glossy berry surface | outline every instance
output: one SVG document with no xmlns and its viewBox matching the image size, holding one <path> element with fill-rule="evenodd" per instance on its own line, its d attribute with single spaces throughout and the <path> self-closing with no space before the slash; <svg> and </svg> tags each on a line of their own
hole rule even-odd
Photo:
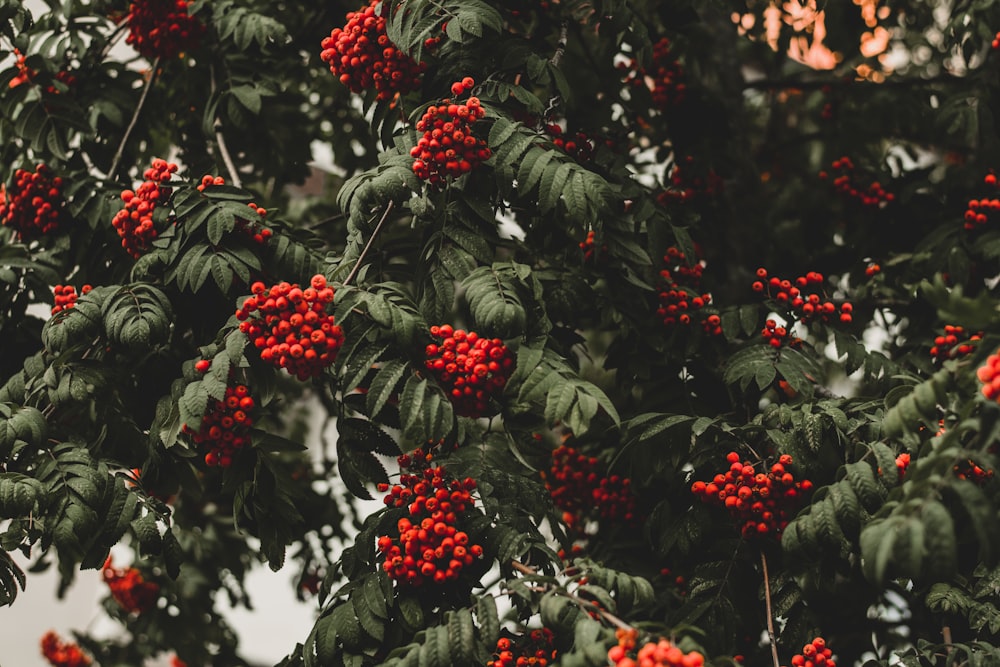
<svg viewBox="0 0 1000 667">
<path fill-rule="evenodd" d="M 741 462 L 739 453 L 731 452 L 726 456 L 730 468 L 724 473 L 716 474 L 711 481 L 695 481 L 691 488 L 692 493 L 706 503 L 725 507 L 736 521 L 743 538 L 758 536 L 772 536 L 780 539 L 781 534 L 804 500 L 806 495 L 814 486 L 808 479 L 797 480 L 791 471 L 792 457 L 788 455 L 781 455 L 777 463 L 760 469 L 748 461 Z"/>
<path fill-rule="evenodd" d="M 64 201 L 62 195 L 62 178 L 53 175 L 50 169 L 44 164 L 38 164 L 34 172 L 23 169 L 16 170 L 11 188 L 0 187 L 0 223 L 15 230 L 19 240 L 27 240 L 55 232 L 61 225 L 64 215 Z"/>
<path fill-rule="evenodd" d="M 334 290 L 328 286 L 324 276 L 317 274 L 311 280 L 310 287 L 303 288 L 283 281 L 268 288 L 260 281 L 250 286 L 254 296 L 246 298 L 236 314 L 241 330 L 259 352 L 262 361 L 283 369 L 300 380 L 316 377 L 334 363 L 344 340 L 344 335 L 340 326 L 336 325 L 334 316 L 325 311 L 334 298 Z"/>
<path fill-rule="evenodd" d="M 336 28 L 322 42 L 321 59 L 328 64 L 332 73 L 352 92 L 359 93 L 372 89 L 376 91 L 378 100 L 391 99 L 396 93 L 406 93 L 418 89 L 421 84 L 421 75 L 427 67 L 425 63 L 418 63 L 390 41 L 386 33 L 386 18 L 375 10 L 381 0 L 371 0 L 368 6 L 346 15 L 347 23 L 341 28 Z"/>
<path fill-rule="evenodd" d="M 74 307 L 78 297 L 78 295 L 75 287 L 71 285 L 57 285 L 53 287 L 54 301 L 54 305 L 51 310 L 51 314 L 54 315 L 67 309 Z M 83 285 L 79 294 L 86 294 L 90 292 L 92 288 L 90 285 Z"/>
<path fill-rule="evenodd" d="M 551 629 L 545 627 L 534 629 L 522 636 L 509 638 L 501 637 L 497 642 L 496 649 L 491 660 L 486 663 L 486 667 L 548 667 L 556 664 L 557 651 L 554 647 L 554 635 Z"/>
<path fill-rule="evenodd" d="M 685 653 L 679 648 L 666 639 L 647 642 L 637 649 L 637 630 L 617 630 L 618 644 L 608 651 L 608 658 L 614 667 L 702 667 L 704 663 L 704 656 L 696 652 Z"/>
<path fill-rule="evenodd" d="M 448 395 L 458 415 L 469 417 L 488 416 L 496 412 L 493 400 L 501 394 L 514 367 L 514 356 L 499 338 L 490 339 L 482 337 L 477 333 L 460 329 L 456 330 L 449 324 L 430 327 L 430 334 L 435 342 L 426 346 L 424 366 L 432 374 Z"/>
<path fill-rule="evenodd" d="M 756 272 L 757 279 L 752 284 L 753 291 L 766 294 L 778 305 L 786 309 L 792 318 L 807 324 L 814 321 L 826 323 L 836 321 L 843 323 L 853 322 L 853 304 L 847 301 L 841 302 L 839 306 L 827 296 L 824 290 L 825 280 L 823 274 L 813 271 L 808 272 L 804 275 L 791 280 L 769 275 L 767 270 L 761 266 Z"/>
<path fill-rule="evenodd" d="M 158 235 L 153 219 L 153 213 L 157 207 L 166 203 L 171 193 L 171 188 L 161 185 L 169 181 L 178 168 L 176 164 L 157 158 L 152 161 L 151 166 L 143 175 L 145 180 L 135 191 L 126 190 L 121 193 L 121 199 L 125 204 L 124 208 L 115 215 L 112 224 L 121 238 L 122 247 L 133 257 L 137 258 L 147 252 Z"/>
<path fill-rule="evenodd" d="M 144 57 L 170 59 L 198 46 L 205 29 L 198 19 L 189 13 L 189 0 L 132 0 L 126 20 L 130 31 L 125 42 L 131 45 Z"/>
<path fill-rule="evenodd" d="M 473 509 L 475 502 L 470 492 L 476 488 L 475 479 L 458 480 L 450 476 L 444 466 L 434 465 L 434 457 L 430 450 L 418 449 L 408 455 L 402 455 L 397 459 L 401 472 L 399 483 L 394 485 L 380 484 L 379 490 L 385 492 L 384 503 L 390 507 L 406 509 L 407 514 L 397 521 L 395 534 L 380 536 L 377 541 L 378 552 L 384 557 L 382 567 L 389 577 L 404 586 L 419 587 L 426 584 L 439 585 L 457 581 L 464 570 L 484 555 L 482 546 L 472 543 L 468 534 L 461 529 L 463 518 Z"/>
<path fill-rule="evenodd" d="M 816 637 L 809 643 L 804 646 L 801 653 L 793 656 L 790 663 L 792 667 L 836 667 L 836 664 L 832 658 L 833 654 L 831 649 L 827 647 L 824 638 L 820 637 Z"/>
<path fill-rule="evenodd" d="M 147 581 L 139 570 L 133 567 L 125 568 L 113 568 L 110 556 L 102 569 L 102 578 L 109 588 L 112 596 L 122 609 L 131 614 L 140 614 L 154 606 L 159 595 L 159 587 L 155 582 Z"/>
<path fill-rule="evenodd" d="M 983 196 L 969 200 L 963 216 L 964 222 L 963 226 L 966 231 L 972 231 L 994 225 L 1000 218 L 1000 196 Z M 990 193 L 995 193 L 997 189 L 997 176 L 991 173 L 984 178 L 984 182 Z"/>
<path fill-rule="evenodd" d="M 660 270 L 657 293 L 659 304 L 656 313 L 665 328 L 672 329 L 678 326 L 685 327 L 693 323 L 700 322 L 705 333 L 711 335 L 721 335 L 721 320 L 718 315 L 707 315 L 701 310 L 711 303 L 712 297 L 710 293 L 700 291 L 701 281 L 705 266 L 705 262 L 697 258 L 692 264 L 682 251 L 675 247 L 669 247 L 664 256 L 664 268 Z"/>
<path fill-rule="evenodd" d="M 491 151 L 484 140 L 474 133 L 473 124 L 486 115 L 477 97 L 471 96 L 464 103 L 446 98 L 435 105 L 430 106 L 416 125 L 417 131 L 423 133 L 409 153 L 414 159 L 411 170 L 421 179 L 436 187 L 443 187 L 447 181 L 469 173 L 491 157 Z M 452 85 L 453 95 L 458 96 L 470 91 L 474 85 L 473 79 L 468 77 Z"/>
<path fill-rule="evenodd" d="M 934 338 L 934 343 L 929 352 L 930 356 L 936 361 L 940 361 L 967 356 L 975 350 L 982 338 L 983 332 L 979 332 L 971 335 L 961 326 L 945 325 L 942 333 Z"/>
<path fill-rule="evenodd" d="M 553 451 L 550 469 L 542 473 L 545 485 L 557 508 L 563 510 L 563 519 L 567 526 L 582 531 L 587 520 L 619 521 L 629 523 L 636 519 L 636 499 L 632 491 L 630 480 L 617 474 L 607 475 L 605 471 L 606 467 L 596 457 L 586 456 L 573 447 L 562 445 Z"/>
<path fill-rule="evenodd" d="M 205 463 L 210 466 L 229 467 L 237 453 L 251 443 L 250 430 L 254 423 L 254 413 L 257 405 L 247 386 L 242 384 L 226 386 L 224 398 L 220 400 L 209 398 L 209 404 L 197 429 L 184 424 L 183 432 L 189 435 L 194 443 L 207 450 L 204 456 Z M 209 366 L 201 365 L 201 360 L 194 365 L 198 372 L 207 372 Z"/>
</svg>

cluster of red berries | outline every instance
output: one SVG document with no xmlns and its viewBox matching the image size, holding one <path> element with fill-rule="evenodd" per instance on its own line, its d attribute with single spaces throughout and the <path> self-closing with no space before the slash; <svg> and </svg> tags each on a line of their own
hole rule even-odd
<svg viewBox="0 0 1000 667">
<path fill-rule="evenodd" d="M 672 53 L 670 40 L 664 36 L 653 47 L 652 66 L 649 70 L 639 67 L 635 58 L 621 63 L 617 67 L 624 72 L 624 82 L 633 86 L 649 86 L 655 107 L 661 110 L 681 103 L 685 97 L 686 87 L 682 65 Z"/>
<path fill-rule="evenodd" d="M 0 184 L 0 223 L 16 230 L 19 239 L 27 239 L 51 233 L 57 229 L 62 219 L 64 202 L 61 195 L 62 179 L 53 175 L 47 165 L 39 164 L 33 173 L 22 168 L 15 171 L 13 186 L 8 190 Z"/>
<path fill-rule="evenodd" d="M 665 578 L 670 586 L 671 585 L 675 587 L 677 594 L 682 597 L 687 596 L 687 589 L 686 591 L 687 582 L 685 577 L 681 575 L 674 575 L 671 569 L 667 567 L 660 568 L 660 576 Z"/>
<path fill-rule="evenodd" d="M 66 309 L 74 307 L 78 297 L 75 287 L 71 285 L 57 285 L 53 287 L 54 297 L 54 305 L 50 313 L 54 315 Z M 81 288 L 80 294 L 86 294 L 91 291 L 92 286 L 88 284 Z"/>
<path fill-rule="evenodd" d="M 601 471 L 603 467 L 596 457 L 588 457 L 572 447 L 561 445 L 553 451 L 550 470 L 541 472 L 546 487 L 556 506 L 563 511 L 563 521 L 569 527 L 584 532 L 587 519 L 633 522 L 636 517 L 636 500 L 631 488 L 631 480 L 617 475 L 605 476 Z"/>
<path fill-rule="evenodd" d="M 269 288 L 259 281 L 250 286 L 253 296 L 247 298 L 236 314 L 242 331 L 260 352 L 261 360 L 283 369 L 302 381 L 321 374 L 325 368 L 333 364 L 344 341 L 342 328 L 335 324 L 335 318 L 324 309 L 334 300 L 334 290 L 328 286 L 324 275 L 317 274 L 312 277 L 309 287 L 302 289 L 296 284 L 281 282 Z"/>
<path fill-rule="evenodd" d="M 682 160 L 674 163 L 668 173 L 668 181 L 665 185 L 665 189 L 657 195 L 657 200 L 661 205 L 666 206 L 673 204 L 685 204 L 698 199 L 710 199 L 721 193 L 725 183 L 711 167 L 698 173 L 693 156 L 685 156 Z"/>
<path fill-rule="evenodd" d="M 65 642 L 53 631 L 47 631 L 41 639 L 41 651 L 44 658 L 54 667 L 87 667 L 92 664 L 91 660 L 76 643 Z"/>
<path fill-rule="evenodd" d="M 1000 50 L 1000 32 L 997 32 L 994 37 L 994 38 L 991 42 L 991 48 L 994 50 Z"/>
<path fill-rule="evenodd" d="M 246 385 L 237 384 L 226 387 L 223 400 L 210 399 L 205 413 L 197 430 L 185 424 L 183 430 L 198 445 L 204 445 L 208 450 L 204 457 L 205 463 L 210 466 L 229 467 L 236 453 L 250 443 L 250 430 L 254 422 L 252 413 L 257 405 Z M 196 362 L 195 369 L 200 372 L 207 372 L 211 362 L 203 359 Z"/>
<path fill-rule="evenodd" d="M 596 244 L 596 232 L 593 230 L 589 230 L 585 239 L 578 244 L 583 253 L 585 262 L 592 262 L 590 261 L 601 262 L 606 258 L 608 250 L 607 244 L 602 244 L 599 248 Z"/>
<path fill-rule="evenodd" d="M 446 98 L 437 105 L 430 106 L 416 125 L 416 130 L 424 133 L 409 153 L 414 159 L 412 171 L 421 179 L 435 186 L 442 186 L 448 178 L 456 178 L 471 171 L 490 158 L 491 152 L 485 141 L 473 133 L 472 124 L 486 115 L 477 97 L 472 96 L 464 103 L 453 102 Z M 466 76 L 463 80 L 452 85 L 452 94 L 457 97 L 472 89 L 475 80 Z"/>
<path fill-rule="evenodd" d="M 693 320 L 692 314 L 708 305 L 711 301 L 711 294 L 698 292 L 705 264 L 701 260 L 689 265 L 685 254 L 675 247 L 669 247 L 664 256 L 665 267 L 659 272 L 660 280 L 658 291 L 659 306 L 656 312 L 665 327 L 671 328 L 677 325 L 690 325 Z M 722 332 L 720 317 L 713 314 L 701 319 L 702 326 L 706 334 L 719 336 Z"/>
<path fill-rule="evenodd" d="M 761 334 L 772 348 L 780 348 L 787 340 L 789 347 L 798 347 L 803 342 L 801 338 L 793 337 L 789 339 L 789 333 L 786 327 L 778 325 L 776 321 L 772 319 L 767 319 L 765 323 L 765 327 L 761 330 Z"/>
<path fill-rule="evenodd" d="M 746 538 L 758 535 L 771 535 L 779 537 L 798 508 L 804 495 L 812 489 L 813 485 L 809 479 L 797 480 L 788 468 L 793 458 L 785 453 L 767 472 L 759 472 L 748 460 L 741 463 L 739 453 L 731 452 L 726 456 L 731 468 L 725 473 L 718 474 L 709 482 L 695 481 L 690 490 L 705 503 L 725 506 L 740 525 L 741 534 Z"/>
<path fill-rule="evenodd" d="M 843 157 L 832 162 L 831 167 L 832 174 L 826 171 L 820 171 L 819 176 L 822 180 L 826 180 L 833 176 L 831 183 L 836 192 L 846 198 L 859 201 L 865 207 L 883 208 L 895 200 L 895 195 L 885 190 L 878 181 L 874 181 L 866 186 L 859 183 L 854 172 L 855 166 L 849 157 Z"/>
<path fill-rule="evenodd" d="M 694 651 L 685 654 L 681 649 L 665 639 L 654 642 L 647 642 L 636 651 L 638 632 L 634 629 L 620 629 L 615 632 L 619 643 L 608 650 L 608 658 L 617 667 L 702 667 L 704 663 L 704 656 Z M 634 653 L 636 657 L 630 657 L 629 653 Z"/>
<path fill-rule="evenodd" d="M 962 326 L 945 325 L 943 334 L 935 337 L 934 343 L 929 352 L 931 357 L 936 360 L 950 359 L 968 355 L 974 351 L 983 334 L 982 332 L 969 336 Z"/>
<path fill-rule="evenodd" d="M 983 468 L 972 459 L 968 459 L 960 464 L 953 465 L 953 471 L 956 477 L 961 480 L 968 480 L 980 486 L 986 484 L 994 475 L 994 469 Z M 911 454 L 904 452 L 897 456 L 896 463 L 899 478 L 902 479 L 911 461 Z M 939 436 L 944 432 L 943 428 L 938 433 Z"/>
<path fill-rule="evenodd" d="M 343 28 L 336 28 L 322 42 L 321 59 L 328 64 L 332 73 L 352 92 L 359 93 L 372 88 L 376 89 L 378 101 L 389 99 L 399 93 L 406 93 L 418 89 L 421 84 L 421 76 L 427 66 L 425 62 L 418 63 L 389 40 L 386 31 L 386 18 L 376 13 L 376 7 L 381 0 L 370 0 L 369 5 L 346 15 L 347 22 Z M 436 43 L 436 38 L 431 38 L 429 46 Z"/>
<path fill-rule="evenodd" d="M 995 353 L 988 356 L 984 365 L 977 369 L 977 377 L 983 384 L 981 391 L 984 396 L 989 400 L 995 400 L 1000 404 L 1000 354 Z"/>
<path fill-rule="evenodd" d="M 766 269 L 762 267 L 756 270 L 757 280 L 751 284 L 755 292 L 767 292 L 769 297 L 789 307 L 797 319 L 806 324 L 815 320 L 829 322 L 839 313 L 838 321 L 849 324 L 852 320 L 853 305 L 848 302 L 841 303 L 839 308 L 831 301 L 825 298 L 822 292 L 824 277 L 821 273 L 812 271 L 791 281 L 773 276 L 769 277 Z"/>
<path fill-rule="evenodd" d="M 498 640 L 493 659 L 486 663 L 486 667 L 547 667 L 555 662 L 557 652 L 554 647 L 554 633 L 549 629 L 544 627 L 532 630 L 526 635 L 515 641 L 509 638 L 503 637 Z"/>
<path fill-rule="evenodd" d="M 272 237 L 273 233 L 271 229 L 242 218 L 237 218 L 235 224 L 235 230 L 243 233 L 250 237 L 258 244 L 264 244 Z M 199 192 L 204 192 L 206 188 L 213 186 L 220 186 L 225 185 L 225 179 L 220 176 L 204 175 L 199 183 L 196 187 Z M 253 202 L 249 202 L 248 207 L 256 213 L 260 218 L 264 218 L 267 214 L 267 209 L 258 206 Z"/>
<path fill-rule="evenodd" d="M 15 64 L 19 72 L 8 84 L 9 89 L 13 89 L 25 83 L 31 82 L 37 75 L 37 71 L 27 65 L 25 56 L 17 49 L 13 49 L 13 53 L 16 57 Z M 55 74 L 55 80 L 69 87 L 75 85 L 76 79 L 69 71 L 61 70 Z M 46 92 L 50 94 L 59 94 L 59 89 L 54 85 L 50 85 L 46 87 Z"/>
<path fill-rule="evenodd" d="M 395 485 L 379 484 L 378 491 L 387 492 L 383 502 L 390 507 L 405 508 L 410 516 L 401 518 L 397 522 L 398 538 L 388 535 L 377 538 L 378 551 L 385 556 L 383 567 L 389 577 L 404 585 L 417 587 L 427 582 L 442 584 L 457 580 L 463 570 L 483 555 L 481 545 L 470 544 L 469 534 L 458 529 L 461 516 L 475 507 L 470 491 L 476 488 L 476 481 L 468 477 L 461 481 L 450 477 L 444 467 L 433 465 L 433 455 L 430 450 L 417 449 L 410 455 L 404 455 L 397 458 L 401 473 L 399 483 Z"/>
<path fill-rule="evenodd" d="M 159 587 L 155 582 L 147 581 L 137 569 L 132 567 L 122 569 L 113 567 L 110 555 L 104 565 L 102 572 L 103 579 L 108 586 L 112 596 L 125 611 L 131 614 L 139 614 L 149 609 L 155 604 L 159 594 Z"/>
<path fill-rule="evenodd" d="M 582 163 L 590 161 L 593 157 L 596 144 L 585 132 L 578 131 L 571 135 L 565 134 L 561 126 L 553 122 L 545 125 L 545 133 L 552 137 L 552 143 L 578 162 Z"/>
<path fill-rule="evenodd" d="M 125 207 L 115 215 L 112 223 L 121 238 L 122 247 L 134 258 L 138 258 L 148 250 L 158 234 L 153 221 L 153 212 L 157 206 L 169 198 L 172 190 L 168 187 L 162 187 L 161 184 L 169 181 L 178 168 L 177 164 L 157 158 L 151 162 L 151 167 L 144 172 L 143 176 L 145 180 L 135 191 L 125 190 L 120 194 Z"/>
<path fill-rule="evenodd" d="M 126 20 L 130 30 L 125 42 L 134 47 L 139 54 L 147 58 L 157 58 L 170 59 L 189 49 L 196 48 L 204 32 L 204 26 L 194 17 L 189 14 L 190 0 L 132 0 Z"/>
<path fill-rule="evenodd" d="M 876 275 L 881 272 L 881 268 L 879 264 L 873 262 L 866 265 L 865 272 L 866 276 L 870 278 Z"/>
<path fill-rule="evenodd" d="M 458 415 L 470 417 L 488 416 L 495 412 L 490 401 L 501 394 L 515 365 L 514 356 L 499 338 L 490 339 L 481 337 L 476 332 L 453 329 L 450 324 L 430 327 L 430 335 L 437 341 L 425 347 L 425 368 L 431 372 L 448 395 Z"/>
<path fill-rule="evenodd" d="M 969 231 L 984 226 L 992 220 L 997 220 L 997 213 L 1000 209 L 1000 198 L 994 197 L 990 198 L 984 197 L 979 199 L 969 199 L 964 216 L 964 230 Z M 995 190 L 998 182 L 996 174 L 991 173 L 984 176 L 984 183 Z"/>
<path fill-rule="evenodd" d="M 816 637 L 809 643 L 804 646 L 801 653 L 792 657 L 791 664 L 794 667 L 837 667 L 832 658 L 832 653 L 831 649 L 827 648 L 825 640 L 821 637 Z"/>
</svg>

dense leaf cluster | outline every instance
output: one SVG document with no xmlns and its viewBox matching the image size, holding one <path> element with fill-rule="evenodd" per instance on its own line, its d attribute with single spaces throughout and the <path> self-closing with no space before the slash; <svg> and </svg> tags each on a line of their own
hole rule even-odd
<svg viewBox="0 0 1000 667">
<path fill-rule="evenodd" d="M 217 603 L 251 605 L 244 578 L 253 565 L 291 566 L 318 613 L 282 666 L 483 665 L 544 627 L 550 664 L 599 667 L 641 652 L 713 665 L 786 663 L 821 636 L 839 665 L 991 665 L 1000 660 L 1000 480 L 995 476 L 1000 410 L 982 367 L 1000 345 L 1000 233 L 990 215 L 1000 161 L 1000 79 L 993 42 L 1000 6 L 992 2 L 763 3 L 738 0 L 384 0 L 372 3 L 224 0 L 173 3 L 172 23 L 191 28 L 163 51 L 147 49 L 156 2 L 0 2 L 0 166 L 5 205 L 18 213 L 0 245 L 0 604 L 14 604 L 35 571 L 58 567 L 61 595 L 77 576 L 98 577 L 112 547 L 128 555 L 149 600 L 123 606 L 112 589 L 103 608 L 128 631 L 119 642 L 75 636 L 95 665 L 133 665 L 163 653 L 193 665 L 247 665 Z M 410 451 L 430 451 L 454 485 L 397 477 Z M 396 493 L 366 517 L 356 510 L 374 487 Z M 388 75 L 405 61 L 405 86 L 378 86 L 361 73 Z"/>
</svg>

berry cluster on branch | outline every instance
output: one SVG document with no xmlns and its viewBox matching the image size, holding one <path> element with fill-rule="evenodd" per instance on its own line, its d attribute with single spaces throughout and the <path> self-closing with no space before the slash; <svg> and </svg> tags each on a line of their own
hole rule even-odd
<svg viewBox="0 0 1000 667">
<path fill-rule="evenodd" d="M 966 356 L 974 351 L 982 338 L 983 332 L 969 335 L 962 326 L 945 325 L 943 333 L 935 337 L 934 344 L 930 349 L 929 354 L 934 360 L 939 361 Z"/>
<path fill-rule="evenodd" d="M 468 173 L 490 158 L 491 152 L 485 140 L 475 135 L 472 125 L 486 115 L 477 97 L 471 96 L 463 103 L 446 98 L 429 107 L 416 125 L 417 131 L 423 133 L 409 153 L 414 159 L 412 170 L 418 177 L 435 187 L 442 187 L 447 181 Z M 475 83 L 471 77 L 467 77 L 452 85 L 452 94 L 457 97 L 471 90 Z"/>
<path fill-rule="evenodd" d="M 147 58 L 158 58 L 169 59 L 198 46 L 205 29 L 198 19 L 189 13 L 190 0 L 132 0 L 126 20 L 130 31 L 125 41 L 134 47 L 139 54 Z"/>
<path fill-rule="evenodd" d="M 756 270 L 757 280 L 751 284 L 754 292 L 766 292 L 770 298 L 788 307 L 796 318 L 806 324 L 813 321 L 829 322 L 836 317 L 841 323 L 850 323 L 853 318 L 853 305 L 845 301 L 838 306 L 826 297 L 823 291 L 824 277 L 821 273 L 811 271 L 793 281 L 769 275 L 766 269 L 762 267 Z"/>
<path fill-rule="evenodd" d="M 677 106 L 684 100 L 686 91 L 683 68 L 671 50 L 671 41 L 666 37 L 662 37 L 653 47 L 651 65 L 648 69 L 640 67 L 636 60 L 632 59 L 619 63 L 618 67 L 624 74 L 624 83 L 636 87 L 645 86 L 649 88 L 655 108 L 662 110 L 672 106 Z"/>
<path fill-rule="evenodd" d="M 977 199 L 970 199 L 963 216 L 964 222 L 963 226 L 966 231 L 972 231 L 985 226 L 989 223 L 994 222 L 1000 217 L 1000 198 L 995 196 L 991 197 L 984 197 Z M 984 176 L 984 184 L 996 191 L 998 180 L 995 174 L 991 173 Z"/>
<path fill-rule="evenodd" d="M 801 338 L 794 337 L 790 337 L 787 328 L 783 326 L 779 326 L 774 319 L 767 319 L 765 323 L 765 327 L 761 330 L 761 334 L 771 347 L 779 348 L 787 342 L 788 346 L 793 348 L 800 346 L 803 342 Z"/>
<path fill-rule="evenodd" d="M 983 366 L 977 368 L 977 377 L 983 385 L 981 388 L 982 393 L 988 400 L 1000 402 L 1000 352 L 989 355 Z"/>
<path fill-rule="evenodd" d="M 665 184 L 665 189 L 657 195 L 657 200 L 660 205 L 667 206 L 674 204 L 686 204 L 697 200 L 714 198 L 722 192 L 724 185 L 722 178 L 711 168 L 699 168 L 692 156 L 688 155 L 676 161 L 670 168 L 667 175 L 668 180 Z"/>
<path fill-rule="evenodd" d="M 596 142 L 584 132 L 578 131 L 572 134 L 565 133 L 561 126 L 555 123 L 548 123 L 545 127 L 545 133 L 552 137 L 552 143 L 562 150 L 579 163 L 586 163 L 593 159 Z"/>
<path fill-rule="evenodd" d="M 78 298 L 75 286 L 69 285 L 57 285 L 53 287 L 54 299 L 54 305 L 50 313 L 54 315 L 64 310 L 74 307 Z M 80 293 L 81 295 L 89 293 L 92 289 L 92 285 L 86 284 L 82 286 Z"/>
<path fill-rule="evenodd" d="M 794 655 L 791 659 L 791 663 L 792 667 L 836 667 L 836 664 L 832 658 L 832 651 L 827 646 L 823 637 L 816 637 L 809 643 L 804 646 L 801 653 Z"/>
<path fill-rule="evenodd" d="M 110 555 L 102 568 L 102 578 L 109 588 L 112 596 L 119 605 L 129 614 L 140 614 L 154 606 L 159 596 L 159 586 L 154 582 L 146 580 L 138 569 L 133 567 L 125 568 L 113 568 Z"/>
<path fill-rule="evenodd" d="M 408 516 L 398 519 L 397 526 L 398 536 L 386 535 L 377 538 L 377 548 L 384 557 L 383 568 L 390 578 L 405 586 L 420 587 L 426 583 L 443 584 L 456 581 L 464 570 L 482 556 L 483 550 L 480 545 L 470 543 L 470 536 L 460 529 L 462 519 L 476 504 L 470 492 L 476 488 L 476 481 L 470 478 L 459 480 L 452 478 L 443 466 L 434 465 L 431 450 L 418 449 L 411 453 L 397 458 L 401 472 L 399 483 L 394 485 L 380 484 L 377 489 L 385 493 L 384 502 L 387 506 L 406 509 Z"/>
<path fill-rule="evenodd" d="M 281 282 L 268 288 L 259 280 L 251 286 L 252 296 L 246 299 L 236 313 L 240 329 L 260 352 L 260 360 L 285 370 L 300 380 L 318 376 L 333 363 L 344 341 L 344 335 L 340 326 L 336 325 L 334 316 L 326 312 L 326 306 L 334 300 L 334 290 L 328 286 L 324 276 L 318 274 L 312 277 L 309 287 L 302 289 L 296 284 Z"/>
<path fill-rule="evenodd" d="M 87 667 L 92 664 L 91 660 L 76 643 L 63 641 L 54 631 L 47 631 L 41 639 L 41 651 L 44 658 L 54 667 Z"/>
<path fill-rule="evenodd" d="M 143 176 L 145 180 L 135 191 L 123 190 L 120 197 L 126 206 L 114 216 L 112 224 L 121 238 L 122 247 L 133 257 L 137 258 L 147 252 L 158 235 L 153 219 L 153 213 L 157 206 L 169 199 L 172 189 L 161 185 L 169 181 L 178 168 L 177 164 L 157 158 L 151 162 L 151 167 L 144 172 Z"/>
<path fill-rule="evenodd" d="M 587 520 L 621 521 L 632 524 L 636 517 L 636 499 L 631 488 L 631 480 L 618 475 L 605 475 L 599 458 L 586 456 L 573 447 L 561 445 L 552 452 L 552 461 L 549 471 L 541 471 L 546 487 L 556 506 L 563 511 L 563 520 L 568 527 L 583 531 Z"/>
<path fill-rule="evenodd" d="M 860 182 L 855 171 L 855 166 L 850 158 L 845 156 L 835 160 L 831 163 L 830 172 L 824 171 L 819 172 L 819 177 L 823 180 L 830 180 L 835 192 L 848 200 L 860 202 L 863 206 L 873 208 L 883 208 L 895 200 L 895 195 L 885 190 L 878 181 L 873 181 L 865 185 Z"/>
<path fill-rule="evenodd" d="M 608 650 L 608 658 L 615 667 L 702 667 L 704 663 L 704 656 L 694 651 L 686 653 L 666 639 L 648 642 L 637 649 L 638 635 L 637 631 L 633 629 L 619 629 L 616 634 L 619 643 Z"/>
<path fill-rule="evenodd" d="M 663 325 L 669 329 L 677 325 L 689 326 L 694 320 L 693 314 L 711 303 L 711 294 L 698 292 L 705 265 L 704 261 L 699 259 L 690 265 L 685 254 L 674 246 L 668 248 L 663 258 L 665 266 L 659 273 L 658 297 L 659 306 L 656 312 Z M 721 335 L 721 320 L 717 314 L 701 318 L 702 327 L 707 335 Z"/>
<path fill-rule="evenodd" d="M 375 11 L 381 0 L 370 0 L 369 5 L 346 15 L 347 22 L 343 28 L 337 27 L 322 42 L 321 59 L 328 64 L 332 73 L 352 92 L 361 93 L 372 88 L 377 92 L 377 100 L 390 99 L 398 93 L 406 93 L 420 88 L 421 76 L 427 67 L 426 63 L 418 63 L 389 40 L 386 31 L 386 18 Z M 437 38 L 430 38 L 425 45 L 429 47 L 436 43 Z M 383 3 L 383 11 L 388 6 Z"/>
<path fill-rule="evenodd" d="M 486 663 L 486 667 L 546 667 L 555 663 L 557 652 L 554 646 L 554 633 L 548 628 L 543 627 L 532 630 L 525 635 L 514 639 L 502 637 L 497 641 L 496 649 L 491 660 Z"/>
<path fill-rule="evenodd" d="M 472 331 L 456 330 L 449 324 L 430 327 L 430 334 L 435 341 L 425 347 L 425 368 L 432 374 L 448 395 L 457 415 L 471 417 L 489 416 L 496 413 L 492 401 L 502 393 L 515 364 L 514 356 L 499 338 L 487 339 Z"/>
<path fill-rule="evenodd" d="M 251 443 L 250 430 L 254 423 L 253 412 L 257 405 L 247 386 L 242 384 L 227 385 L 222 401 L 209 398 L 209 404 L 197 429 L 185 424 L 182 431 L 191 437 L 194 443 L 207 449 L 203 459 L 208 466 L 230 467 L 236 453 Z M 208 372 L 209 361 L 203 359 L 196 362 L 195 368 L 199 372 Z"/>
<path fill-rule="evenodd" d="M 596 232 L 593 230 L 589 230 L 584 240 L 579 243 L 580 250 L 583 252 L 584 262 L 601 262 L 606 259 L 608 251 L 608 246 L 602 243 L 598 248 L 596 241 Z"/>
<path fill-rule="evenodd" d="M 737 521 L 742 535 L 746 538 L 771 535 L 778 538 L 799 508 L 804 497 L 814 486 L 809 479 L 797 480 L 787 467 L 793 463 L 791 455 L 781 455 L 777 463 L 761 472 L 749 461 L 740 461 L 739 453 L 731 452 L 726 456 L 730 466 L 728 472 L 716 474 L 710 482 L 694 481 L 691 491 L 705 503 L 724 506 Z"/>
<path fill-rule="evenodd" d="M 23 169 L 16 170 L 13 184 L 9 190 L 0 184 L 0 223 L 15 230 L 19 240 L 30 239 L 56 231 L 62 221 L 64 213 L 64 202 L 61 192 L 63 182 L 61 177 L 53 175 L 50 168 L 44 164 L 38 164 L 33 172 Z"/>
</svg>

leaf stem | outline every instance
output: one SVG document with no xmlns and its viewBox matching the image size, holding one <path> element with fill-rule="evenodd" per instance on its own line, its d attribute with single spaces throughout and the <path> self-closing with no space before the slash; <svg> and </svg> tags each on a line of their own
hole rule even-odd
<svg viewBox="0 0 1000 667">
<path fill-rule="evenodd" d="M 234 187 L 238 188 L 242 188 L 241 180 L 238 172 L 229 152 L 221 129 L 222 125 L 218 118 L 214 122 L 215 135 L 217 146 Z"/>
<path fill-rule="evenodd" d="M 778 652 L 773 622 L 770 588 L 767 561 L 765 553 L 762 548 L 760 554 L 763 573 L 765 596 L 767 631 L 771 649 L 774 667 L 781 667 Z"/>
<path fill-rule="evenodd" d="M 154 59 L 150 69 L 150 76 L 146 83 L 128 126 L 127 127 L 115 154 L 110 168 L 107 174 L 108 178 L 113 179 L 117 170 L 123 154 L 126 143 L 137 121 L 143 107 L 149 91 L 156 77 L 160 60 L 159 56 Z"/>
<path fill-rule="evenodd" d="M 390 199 L 381 218 L 372 233 L 369 239 L 347 277 L 343 282 L 343 286 L 348 286 L 356 277 L 366 257 L 376 238 L 379 234 L 394 207 L 394 202 Z"/>
</svg>

